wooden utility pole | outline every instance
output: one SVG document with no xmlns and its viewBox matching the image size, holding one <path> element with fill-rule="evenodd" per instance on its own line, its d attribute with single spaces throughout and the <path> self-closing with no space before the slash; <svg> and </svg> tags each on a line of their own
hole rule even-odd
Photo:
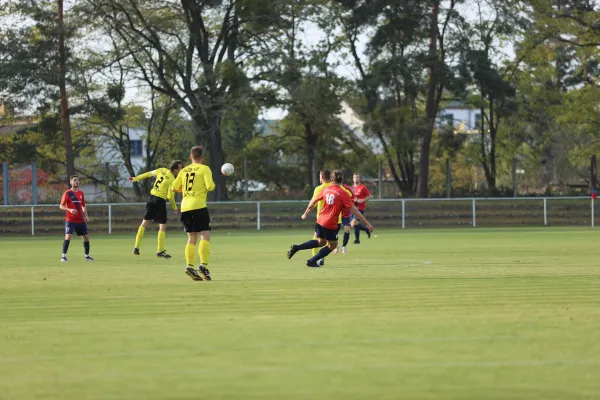
<svg viewBox="0 0 600 400">
<path fill-rule="evenodd" d="M 64 134 L 66 159 L 67 177 L 75 174 L 72 146 L 72 142 L 69 111 L 68 104 L 68 99 L 66 89 L 66 65 L 65 36 L 63 9 L 63 0 L 57 0 L 58 4 L 58 39 L 59 43 L 58 54 L 59 83 L 61 102 L 61 117 Z"/>
</svg>

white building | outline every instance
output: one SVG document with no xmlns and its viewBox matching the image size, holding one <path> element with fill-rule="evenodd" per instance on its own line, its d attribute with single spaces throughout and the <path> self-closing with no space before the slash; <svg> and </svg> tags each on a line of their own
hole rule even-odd
<svg viewBox="0 0 600 400">
<path fill-rule="evenodd" d="M 125 195 L 130 195 L 134 185 L 128 181 L 129 172 L 127 170 L 122 156 L 117 145 L 112 141 L 103 139 L 97 146 L 97 157 L 99 164 L 94 170 L 97 179 L 104 181 L 106 174 L 106 163 L 108 163 L 111 186 L 117 185 Z M 131 144 L 131 161 L 136 175 L 142 173 L 145 165 L 144 155 L 145 153 L 145 129 L 139 128 L 126 128 Z M 83 186 L 82 189 L 89 200 L 102 200 L 106 199 L 106 193 L 105 186 L 96 182 L 92 182 Z M 115 176 L 119 177 L 116 183 L 114 179 Z"/>
<path fill-rule="evenodd" d="M 481 114 L 480 110 L 466 105 L 460 102 L 449 102 L 438 112 L 437 127 L 452 126 L 457 130 L 463 133 L 477 132 L 481 119 Z"/>
</svg>

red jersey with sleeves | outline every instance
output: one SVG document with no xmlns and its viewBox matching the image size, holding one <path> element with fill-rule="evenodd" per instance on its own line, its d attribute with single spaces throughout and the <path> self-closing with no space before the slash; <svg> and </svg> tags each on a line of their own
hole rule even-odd
<svg viewBox="0 0 600 400">
<path fill-rule="evenodd" d="M 354 191 L 353 187 L 350 186 L 345 184 L 342 184 L 342 187 L 352 194 L 352 202 L 354 203 L 356 200 L 354 195 Z M 348 209 L 344 209 L 342 212 L 342 218 L 349 218 L 351 213 L 349 207 Z"/>
<path fill-rule="evenodd" d="M 353 187 L 354 191 L 354 195 L 357 200 L 362 199 L 364 199 L 370 196 L 371 194 L 367 187 L 362 184 L 358 184 L 360 185 L 354 185 Z M 366 202 L 365 202 L 357 204 L 357 210 L 362 211 L 366 210 Z"/>
<path fill-rule="evenodd" d="M 76 209 L 78 212 L 74 215 L 69 212 L 66 212 L 66 222 L 83 223 L 85 222 L 82 208 L 85 207 L 85 203 L 84 194 L 81 190 L 76 191 L 76 192 L 70 189 L 64 192 L 60 205 L 64 205 L 70 209 Z"/>
<path fill-rule="evenodd" d="M 325 188 L 314 200 L 318 201 L 323 200 L 324 204 L 320 214 L 317 219 L 318 224 L 325 228 L 333 230 L 337 229 L 340 213 L 353 206 L 353 201 L 349 194 L 342 188 L 336 185 L 332 185 Z"/>
</svg>

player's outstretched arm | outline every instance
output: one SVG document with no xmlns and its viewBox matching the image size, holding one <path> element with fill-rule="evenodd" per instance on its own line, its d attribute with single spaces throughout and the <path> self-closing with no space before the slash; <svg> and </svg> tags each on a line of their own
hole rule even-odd
<svg viewBox="0 0 600 400">
<path fill-rule="evenodd" d="M 310 201 L 308 206 L 306 210 L 302 216 L 301 215 L 301 219 L 306 220 L 307 217 L 314 207 L 318 202 L 318 201 L 322 200 L 323 196 L 322 195 L 318 195 L 320 196 L 314 198 Z"/>
<path fill-rule="evenodd" d="M 350 209 L 351 213 L 364 224 L 366 228 L 371 232 L 375 229 L 374 228 L 356 207 L 353 205 Z"/>
<path fill-rule="evenodd" d="M 136 182 L 140 180 L 149 178 L 156 175 L 157 171 L 158 170 L 153 170 L 137 176 L 128 178 L 130 182 Z"/>
</svg>

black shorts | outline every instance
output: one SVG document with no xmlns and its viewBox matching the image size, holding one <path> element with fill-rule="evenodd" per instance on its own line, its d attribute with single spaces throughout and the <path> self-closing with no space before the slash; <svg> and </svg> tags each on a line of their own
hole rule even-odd
<svg viewBox="0 0 600 400">
<path fill-rule="evenodd" d="M 65 233 L 67 234 L 71 234 L 76 233 L 78 237 L 79 236 L 83 236 L 88 235 L 88 232 L 86 223 L 66 222 L 65 227 Z"/>
<path fill-rule="evenodd" d="M 181 213 L 181 217 L 180 219 L 184 226 L 186 232 L 195 232 L 210 231 L 211 227 L 210 216 L 207 207 L 204 208 L 186 211 Z"/>
<path fill-rule="evenodd" d="M 338 239 L 338 233 L 340 228 L 340 224 L 337 225 L 337 229 L 334 230 L 326 228 L 317 223 L 315 227 L 315 233 L 317 238 L 322 238 L 327 240 L 328 241 L 337 241 Z"/>
<path fill-rule="evenodd" d="M 167 224 L 167 215 L 166 200 L 157 196 L 151 195 L 146 205 L 146 212 L 143 219 L 146 220 L 152 220 L 160 224 Z"/>
</svg>

